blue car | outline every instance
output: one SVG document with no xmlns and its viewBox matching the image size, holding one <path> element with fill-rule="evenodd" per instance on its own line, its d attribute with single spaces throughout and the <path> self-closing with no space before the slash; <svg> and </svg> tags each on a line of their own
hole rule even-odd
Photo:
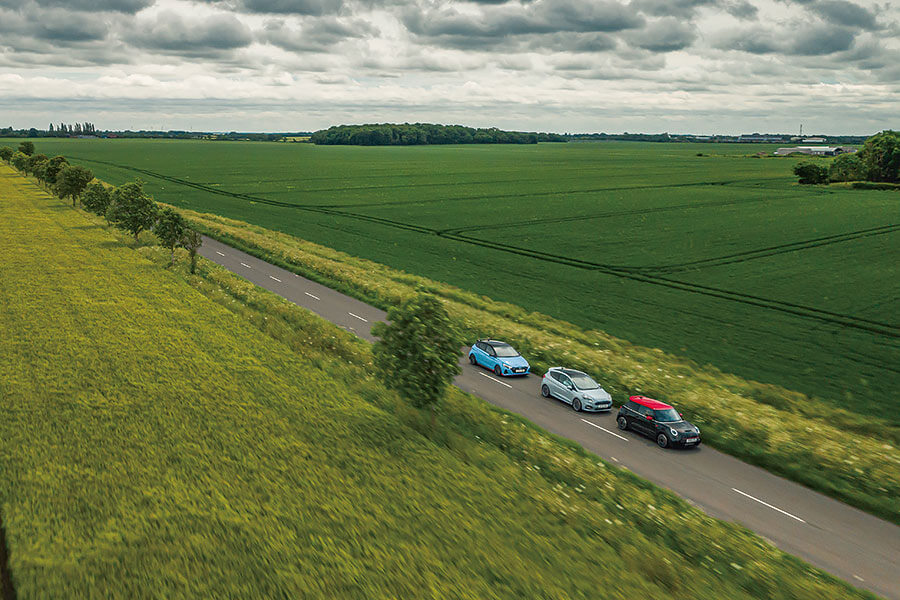
<svg viewBox="0 0 900 600">
<path fill-rule="evenodd" d="M 526 376 L 530 370 L 530 365 L 512 346 L 504 342 L 495 340 L 479 340 L 472 346 L 468 356 L 471 364 L 481 366 L 491 370 L 498 376 Z"/>
</svg>

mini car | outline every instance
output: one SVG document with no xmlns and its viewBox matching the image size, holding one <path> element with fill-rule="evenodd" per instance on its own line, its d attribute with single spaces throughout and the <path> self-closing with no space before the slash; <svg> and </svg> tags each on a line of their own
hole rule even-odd
<svg viewBox="0 0 900 600">
<path fill-rule="evenodd" d="M 487 339 L 479 340 L 473 344 L 468 355 L 469 360 L 472 365 L 478 365 L 491 370 L 498 376 L 523 376 L 528 374 L 530 370 L 530 364 L 510 345 L 501 341 Z"/>
<path fill-rule="evenodd" d="M 701 443 L 700 432 L 699 428 L 687 421 L 671 406 L 662 402 L 642 396 L 631 396 L 627 402 L 623 404 L 618 413 L 617 420 L 618 427 L 622 430 L 631 429 L 655 439 L 658 445 L 663 448 L 671 446 L 692 447 L 697 446 Z"/>
<path fill-rule="evenodd" d="M 554 397 L 570 404 L 576 412 L 584 411 L 609 411 L 612 406 L 612 400 L 610 394 L 606 391 L 588 375 L 580 371 L 558 367 L 551 367 L 542 378 L 541 387 L 541 395 L 546 398 Z"/>
</svg>

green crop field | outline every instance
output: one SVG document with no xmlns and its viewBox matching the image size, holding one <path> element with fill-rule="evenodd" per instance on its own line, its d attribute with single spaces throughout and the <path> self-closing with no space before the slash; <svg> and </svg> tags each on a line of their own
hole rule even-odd
<svg viewBox="0 0 900 600">
<path fill-rule="evenodd" d="M 8 565 L 0 563 L 5 597 L 30 598 L 256 597 L 357 598 L 638 598 L 674 595 L 688 597 L 826 599 L 872 598 L 780 551 L 740 527 L 712 519 L 677 498 L 453 389 L 433 430 L 426 417 L 404 407 L 371 376 L 369 348 L 349 334 L 215 266 L 202 262 L 197 276 L 187 276 L 184 264 L 166 270 L 167 251 L 135 243 L 0 165 L 0 478 L 0 523 L 9 551 Z"/>
<path fill-rule="evenodd" d="M 535 146 L 396 147 L 381 148 L 325 147 L 297 144 L 231 143 L 136 140 L 37 140 L 38 151 L 77 158 L 112 184 L 142 176 L 157 199 L 183 207 L 244 220 L 519 305 L 646 346 L 656 347 L 743 377 L 795 389 L 850 410 L 900 422 L 896 392 L 900 381 L 900 196 L 896 192 L 800 187 L 790 172 L 796 160 L 752 157 L 768 146 L 611 143 L 542 144 Z"/>
</svg>

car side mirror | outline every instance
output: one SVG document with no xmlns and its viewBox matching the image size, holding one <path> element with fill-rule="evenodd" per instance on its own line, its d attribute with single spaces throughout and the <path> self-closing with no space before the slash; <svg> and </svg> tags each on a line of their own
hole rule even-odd
<svg viewBox="0 0 900 600">
<path fill-rule="evenodd" d="M 645 415 L 645 419 L 649 421 L 652 421 L 653 419 L 651 415 Z"/>
<path fill-rule="evenodd" d="M 683 419 L 683 414 L 679 413 L 679 417 Z"/>
<path fill-rule="evenodd" d="M 568 385 L 567 383 L 567 388 L 572 391 L 576 390 L 574 384 L 570 383 Z"/>
</svg>

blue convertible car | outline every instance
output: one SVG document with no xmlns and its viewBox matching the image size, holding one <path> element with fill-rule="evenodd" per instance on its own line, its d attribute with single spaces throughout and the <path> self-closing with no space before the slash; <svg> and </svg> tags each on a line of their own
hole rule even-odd
<svg viewBox="0 0 900 600">
<path fill-rule="evenodd" d="M 501 376 L 520 375 L 527 375 L 530 370 L 530 365 L 510 344 L 495 340 L 479 340 L 472 346 L 468 356 L 471 364 L 481 366 L 491 370 L 497 375 Z"/>
</svg>

